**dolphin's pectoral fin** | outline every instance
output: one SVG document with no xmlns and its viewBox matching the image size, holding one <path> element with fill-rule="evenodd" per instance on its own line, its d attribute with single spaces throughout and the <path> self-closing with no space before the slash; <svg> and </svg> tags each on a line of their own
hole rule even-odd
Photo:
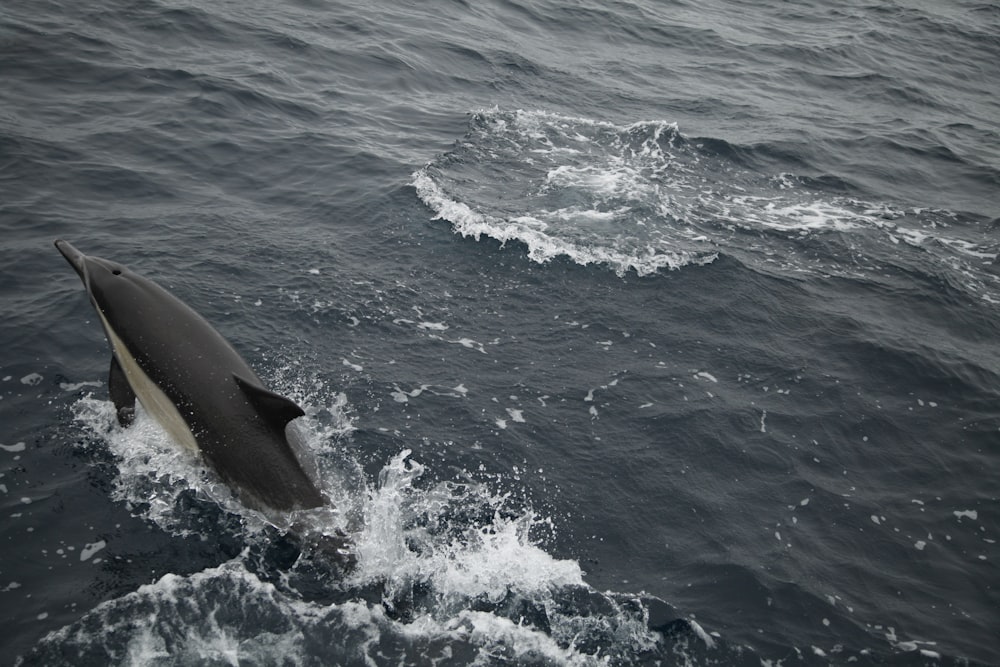
<svg viewBox="0 0 1000 667">
<path fill-rule="evenodd" d="M 261 416 L 275 429 L 282 431 L 290 421 L 305 414 L 301 407 L 289 399 L 256 384 L 250 382 L 236 374 L 232 374 L 234 379 L 247 398 L 256 408 Z"/>
<path fill-rule="evenodd" d="M 134 419 L 136 396 L 116 356 L 112 355 L 109 376 L 109 393 L 116 409 L 119 424 L 124 427 L 130 426 Z"/>
</svg>

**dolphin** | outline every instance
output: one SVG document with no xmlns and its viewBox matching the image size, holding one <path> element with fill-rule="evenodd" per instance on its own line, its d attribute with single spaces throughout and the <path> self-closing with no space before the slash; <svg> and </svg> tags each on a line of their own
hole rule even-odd
<svg viewBox="0 0 1000 667">
<path fill-rule="evenodd" d="M 80 277 L 101 321 L 112 351 L 108 388 L 121 426 L 128 426 L 134 418 L 135 400 L 162 425 L 174 441 L 199 453 L 245 505 L 269 515 L 325 505 L 325 500 L 285 436 L 288 423 L 305 413 L 295 402 L 269 390 L 229 343 L 199 314 L 154 282 L 115 262 L 84 254 L 62 239 L 54 244 Z"/>
</svg>

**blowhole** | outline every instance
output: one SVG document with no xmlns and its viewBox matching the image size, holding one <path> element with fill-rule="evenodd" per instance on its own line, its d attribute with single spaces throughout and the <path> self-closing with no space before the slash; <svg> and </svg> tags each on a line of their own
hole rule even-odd
<svg viewBox="0 0 1000 667">
<path fill-rule="evenodd" d="M 113 275 L 119 275 L 123 272 L 119 269 L 113 269 L 112 272 Z"/>
</svg>

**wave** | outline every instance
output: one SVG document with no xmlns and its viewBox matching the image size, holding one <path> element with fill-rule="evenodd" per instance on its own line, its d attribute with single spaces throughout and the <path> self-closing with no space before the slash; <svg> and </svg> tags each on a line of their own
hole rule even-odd
<svg viewBox="0 0 1000 667">
<path fill-rule="evenodd" d="M 654 222 L 669 211 L 660 195 L 667 159 L 663 149 L 678 135 L 676 127 L 665 122 L 620 127 L 604 122 L 540 112 L 504 112 L 494 110 L 474 114 L 469 133 L 458 148 L 414 173 L 412 182 L 420 199 L 434 211 L 437 218 L 449 220 L 457 233 L 478 239 L 485 234 L 505 244 L 514 240 L 527 246 L 530 258 L 542 264 L 560 255 L 580 264 L 605 264 L 621 275 L 631 270 L 641 275 L 714 261 L 716 250 L 703 244 L 705 239 L 683 227 L 672 228 Z"/>
<path fill-rule="evenodd" d="M 641 276 L 712 263 L 721 254 L 732 256 L 752 270 L 771 274 L 855 277 L 876 275 L 887 266 L 915 267 L 931 276 L 943 272 L 976 297 L 991 301 L 1000 298 L 1000 283 L 987 267 L 996 261 L 1000 247 L 988 234 L 986 221 L 973 216 L 894 203 L 865 201 L 850 183 L 833 175 L 805 175 L 765 169 L 784 162 L 782 148 L 768 145 L 738 146 L 717 138 L 688 138 L 667 121 L 643 121 L 625 125 L 540 111 L 506 111 L 495 108 L 472 113 L 467 133 L 456 146 L 415 172 L 411 183 L 421 201 L 462 236 L 524 244 L 530 259 L 543 264 L 559 256 L 581 265 L 600 264 L 623 276 L 631 271 Z"/>
<path fill-rule="evenodd" d="M 437 212 L 436 218 L 449 220 L 459 234 L 479 240 L 483 235 L 499 240 L 503 246 L 512 241 L 526 245 L 529 258 L 543 264 L 556 257 L 563 256 L 580 265 L 599 264 L 610 266 L 620 275 L 633 270 L 640 275 L 648 275 L 664 269 L 676 269 L 688 264 L 702 264 L 712 262 L 718 256 L 715 252 L 704 253 L 680 250 L 670 251 L 659 250 L 651 245 L 641 248 L 616 240 L 606 244 L 597 239 L 577 235 L 567 236 L 550 229 L 553 222 L 580 225 L 610 223 L 615 221 L 616 212 L 570 207 L 545 212 L 539 216 L 527 215 L 504 219 L 477 212 L 464 203 L 448 197 L 429 175 L 419 172 L 414 175 L 413 185 L 422 201 Z"/>
</svg>

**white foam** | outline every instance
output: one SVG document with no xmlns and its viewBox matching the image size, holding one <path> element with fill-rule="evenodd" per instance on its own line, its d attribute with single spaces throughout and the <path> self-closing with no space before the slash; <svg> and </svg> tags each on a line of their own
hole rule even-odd
<svg viewBox="0 0 1000 667">
<path fill-rule="evenodd" d="M 503 159 L 489 146 L 492 141 L 501 141 L 505 148 L 513 145 L 509 157 L 514 163 L 516 185 L 526 189 L 521 210 L 474 202 L 471 197 L 444 191 L 449 180 L 431 165 L 414 173 L 412 183 L 422 201 L 435 212 L 435 218 L 451 222 L 456 233 L 479 240 L 486 235 L 505 245 L 510 240 L 526 244 L 531 259 L 542 264 L 562 255 L 579 264 L 605 264 L 620 274 L 634 270 L 640 275 L 714 261 L 715 251 L 683 247 L 661 233 L 645 234 L 645 222 L 632 216 L 633 206 L 654 198 L 659 185 L 651 183 L 646 161 L 664 159 L 658 144 L 660 134 L 673 126 L 661 124 L 647 124 L 641 132 L 647 137 L 637 150 L 622 136 L 634 128 L 616 128 L 611 124 L 562 117 L 552 114 L 519 111 L 508 117 L 500 111 L 484 112 L 485 135 L 473 150 L 482 150 L 483 160 Z M 566 153 L 548 155 L 547 170 L 537 171 L 524 156 L 536 150 L 535 145 L 541 143 L 549 154 L 553 141 L 579 141 L 579 133 L 566 128 L 572 126 L 601 136 L 586 139 L 602 146 L 596 154 L 570 151 L 577 162 L 560 164 Z M 572 191 L 588 203 L 550 206 L 546 203 L 566 199 Z M 454 189 L 459 192 L 463 183 L 456 183 Z"/>
<path fill-rule="evenodd" d="M 623 125 L 538 111 L 491 109 L 478 111 L 459 147 L 414 173 L 412 185 L 436 218 L 449 221 L 457 234 L 478 240 L 487 235 L 505 246 L 509 240 L 525 244 L 530 259 L 542 264 L 560 256 L 582 265 L 604 264 L 620 275 L 635 271 L 639 276 L 713 262 L 723 251 L 764 272 L 853 276 L 884 272 L 885 262 L 917 263 L 928 271 L 947 274 L 959 285 L 988 303 L 1000 303 L 1000 281 L 982 266 L 1000 256 L 997 244 L 969 225 L 953 224 L 956 214 L 930 209 L 905 209 L 892 203 L 859 201 L 811 189 L 808 181 L 791 174 L 768 175 L 745 170 L 729 159 L 685 138 L 674 123 L 647 120 Z M 920 255 L 906 255 L 907 246 L 920 250 Z M 492 186 L 502 172 L 502 188 Z"/>
<path fill-rule="evenodd" d="M 85 544 L 80 553 L 79 558 L 81 562 L 86 561 L 93 557 L 98 552 L 106 547 L 106 542 L 103 540 L 99 540 L 93 543 L 89 543 Z"/>
<path fill-rule="evenodd" d="M 67 392 L 74 392 L 85 387 L 101 387 L 104 383 L 100 381 L 84 381 L 77 383 L 60 383 L 60 388 Z"/>
<path fill-rule="evenodd" d="M 134 424 L 126 429 L 117 426 L 114 404 L 87 396 L 77 401 L 73 406 L 76 420 L 83 425 L 90 438 L 104 442 L 116 460 L 119 472 L 112 485 L 112 498 L 134 508 L 142 507 L 147 518 L 166 530 L 186 535 L 190 533 L 185 516 L 179 516 L 176 510 L 177 498 L 185 489 L 194 488 L 225 505 L 238 506 L 230 491 L 214 475 L 206 475 L 206 469 L 197 454 L 172 442 L 168 434 L 137 404 Z"/>
<path fill-rule="evenodd" d="M 514 422 L 521 423 L 525 423 L 522 410 L 518 409 L 507 408 L 506 410 L 509 415 Z"/>
<path fill-rule="evenodd" d="M 711 648 L 715 647 L 715 642 L 711 636 L 693 619 L 688 619 L 689 624 L 699 638 L 705 643 L 706 647 Z"/>
<path fill-rule="evenodd" d="M 582 665 L 596 662 L 570 648 L 563 648 L 550 636 L 534 628 L 516 623 L 509 619 L 484 612 L 470 611 L 462 611 L 457 618 L 448 624 L 449 628 L 458 629 L 460 634 L 473 643 L 489 647 L 503 646 L 510 648 L 513 661 L 527 660 L 533 663 L 540 657 L 547 663 L 566 665 Z M 492 651 L 484 651 L 483 658 L 491 657 Z"/>
<path fill-rule="evenodd" d="M 551 170 L 546 174 L 545 181 L 548 185 L 561 187 L 580 188 L 586 190 L 588 195 L 600 198 L 626 194 L 638 188 L 639 173 L 622 163 L 605 166 L 595 166 L 591 165 L 579 166 L 561 165 Z M 557 210 L 563 212 L 573 210 L 580 210 L 575 208 Z"/>
<path fill-rule="evenodd" d="M 455 341 L 448 341 L 459 344 L 467 348 L 477 350 L 482 353 L 486 354 L 483 344 L 471 339 L 467 338 L 462 338 Z"/>
<path fill-rule="evenodd" d="M 390 393 L 395 401 L 401 403 L 407 403 L 409 399 L 419 397 L 422 393 L 430 388 L 430 385 L 422 385 L 408 392 L 402 390 L 397 386 L 394 387 L 394 391 Z"/>
</svg>

